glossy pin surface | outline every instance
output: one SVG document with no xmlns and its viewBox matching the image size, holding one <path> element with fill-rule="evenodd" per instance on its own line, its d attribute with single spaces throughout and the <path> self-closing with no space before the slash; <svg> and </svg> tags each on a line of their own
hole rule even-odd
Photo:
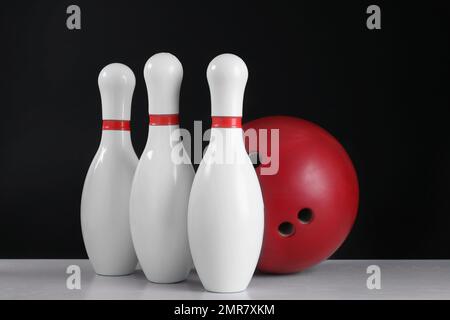
<svg viewBox="0 0 450 320">
<path fill-rule="evenodd" d="M 137 259 L 132 243 L 129 220 L 129 200 L 131 184 L 138 161 L 137 157 L 131 143 L 129 122 L 130 118 L 132 97 L 135 85 L 135 78 L 133 72 L 125 65 L 118 63 L 114 63 L 103 68 L 98 78 L 98 83 L 101 96 L 103 124 L 101 142 L 87 173 L 84 184 L 81 202 L 81 222 L 84 242 L 90 260 L 97 274 L 114 276 L 130 274 L 135 270 Z"/>
<path fill-rule="evenodd" d="M 147 62 L 144 68 L 144 75 L 147 87 L 149 106 L 149 127 L 148 140 L 144 151 L 142 155 L 134 178 L 130 202 L 130 219 L 133 240 L 141 266 L 148 280 L 159 283 L 169 283 L 178 282 L 186 279 L 192 267 L 192 261 L 188 243 L 187 228 L 187 212 L 189 195 L 194 175 L 193 167 L 181 141 L 178 122 L 178 117 L 180 88 L 183 75 L 182 65 L 176 57 L 169 53 L 160 53 L 151 57 Z"/>
<path fill-rule="evenodd" d="M 212 60 L 207 69 L 207 77 L 211 95 L 212 126 L 210 143 L 194 179 L 189 202 L 188 225 L 189 240 L 195 268 L 205 289 L 214 292 L 238 292 L 246 289 L 253 275 L 258 259 L 262 242 L 264 223 L 264 206 L 258 179 L 245 149 L 241 122 L 243 99 L 248 73 L 245 63 L 237 56 L 230 54 L 222 54 Z"/>
</svg>

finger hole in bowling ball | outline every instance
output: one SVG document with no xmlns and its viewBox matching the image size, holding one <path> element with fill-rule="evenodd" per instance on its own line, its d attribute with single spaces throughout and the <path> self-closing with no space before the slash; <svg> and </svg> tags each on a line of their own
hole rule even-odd
<svg viewBox="0 0 450 320">
<path fill-rule="evenodd" d="M 284 237 L 289 237 L 293 235 L 295 230 L 293 224 L 289 222 L 284 222 L 280 224 L 278 228 L 279 234 Z"/>
<path fill-rule="evenodd" d="M 249 156 L 253 165 L 253 166 L 255 169 L 261 165 L 259 154 L 256 152 L 252 152 L 254 153 L 250 153 Z"/>
<path fill-rule="evenodd" d="M 308 224 L 312 221 L 313 217 L 313 212 L 311 209 L 307 208 L 302 208 L 298 213 L 298 218 L 300 222 L 304 224 Z"/>
</svg>

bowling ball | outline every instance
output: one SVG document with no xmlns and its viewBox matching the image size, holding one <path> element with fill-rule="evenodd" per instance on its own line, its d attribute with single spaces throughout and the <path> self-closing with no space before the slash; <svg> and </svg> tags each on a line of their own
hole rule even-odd
<svg viewBox="0 0 450 320">
<path fill-rule="evenodd" d="M 256 169 L 263 195 L 265 208 L 265 226 L 263 244 L 258 265 L 259 271 L 271 273 L 292 273 L 306 269 L 326 259 L 336 251 L 348 236 L 357 215 L 359 192 L 357 176 L 353 165 L 346 151 L 332 135 L 317 125 L 298 118 L 283 116 L 273 116 L 250 121 L 244 125 L 246 147 L 250 156 L 258 154 L 261 163 Z M 255 129 L 258 133 L 258 144 L 249 143 L 248 135 L 253 131 L 247 129 Z M 266 129 L 267 135 L 262 134 L 261 129 Z M 267 136 L 267 149 L 263 146 Z M 278 129 L 278 141 L 276 137 L 276 131 L 272 129 Z"/>
</svg>

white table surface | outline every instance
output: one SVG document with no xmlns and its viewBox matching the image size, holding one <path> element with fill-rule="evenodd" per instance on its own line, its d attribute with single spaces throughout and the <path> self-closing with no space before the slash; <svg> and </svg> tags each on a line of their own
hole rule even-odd
<svg viewBox="0 0 450 320">
<path fill-rule="evenodd" d="M 0 260 L 0 299 L 201 299 L 259 299 L 263 300 L 292 299 L 450 299 L 450 260 L 328 260 L 306 271 L 289 275 L 269 275 L 256 273 L 246 292 L 231 294 L 220 294 L 205 292 L 196 274 L 192 272 L 188 280 L 180 283 L 163 285 L 148 282 L 140 269 L 130 276 L 116 277 L 97 276 L 94 272 L 88 260 Z M 381 290 L 368 290 L 366 283 L 369 276 L 366 272 L 368 265 L 378 265 L 381 269 Z M 81 289 L 68 290 L 65 282 L 69 276 L 66 272 L 68 265 L 78 265 L 81 270 Z"/>
</svg>

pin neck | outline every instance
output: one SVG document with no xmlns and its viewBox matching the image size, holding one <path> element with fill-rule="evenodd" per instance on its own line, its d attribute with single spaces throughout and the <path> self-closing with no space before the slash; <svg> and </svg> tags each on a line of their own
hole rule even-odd
<svg viewBox="0 0 450 320">
<path fill-rule="evenodd" d="M 104 147 L 118 149 L 128 152 L 134 151 L 132 145 L 131 139 L 130 120 L 109 120 L 103 120 L 101 141 L 101 145 Z"/>
<path fill-rule="evenodd" d="M 179 123 L 179 115 L 177 114 L 150 114 L 149 117 L 149 125 L 152 126 L 157 126 L 174 125 L 178 125 Z"/>
<path fill-rule="evenodd" d="M 125 131 L 129 131 L 131 130 L 130 125 L 130 120 L 116 120 L 106 119 L 108 120 L 103 120 L 102 125 L 102 130 L 108 130 Z"/>
<path fill-rule="evenodd" d="M 242 128 L 242 117 L 226 116 L 212 116 L 212 128 Z"/>
</svg>

